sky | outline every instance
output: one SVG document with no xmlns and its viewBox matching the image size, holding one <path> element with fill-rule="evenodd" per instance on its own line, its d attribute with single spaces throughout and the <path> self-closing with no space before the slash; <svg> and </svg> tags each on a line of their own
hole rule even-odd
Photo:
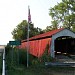
<svg viewBox="0 0 75 75">
<path fill-rule="evenodd" d="M 34 23 L 34 27 L 38 27 L 42 29 L 44 29 L 48 26 L 51 25 L 51 20 L 52 20 L 50 16 L 49 15 L 49 9 L 54 6 L 58 3 L 62 2 L 60 1 L 62 0 L 0 0 L 0 45 L 6 45 L 8 42 L 13 40 L 11 32 L 12 32 L 15 27 L 16 29 L 16 26 L 24 20 L 28 20 L 28 4 L 30 7 L 31 18 L 33 25 Z"/>
</svg>

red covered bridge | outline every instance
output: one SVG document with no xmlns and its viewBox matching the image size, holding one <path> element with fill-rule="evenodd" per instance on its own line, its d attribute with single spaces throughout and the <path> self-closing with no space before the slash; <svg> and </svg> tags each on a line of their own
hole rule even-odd
<svg viewBox="0 0 75 75">
<path fill-rule="evenodd" d="M 51 31 L 38 35 L 37 35 L 33 37 L 29 38 L 29 53 L 37 57 L 41 57 L 46 49 L 47 45 L 49 46 L 48 49 L 49 47 L 48 52 L 50 53 L 51 57 L 55 57 L 55 52 L 65 52 L 69 53 L 73 52 L 74 53 L 75 52 L 75 48 L 73 47 L 72 49 L 68 47 L 71 47 L 71 43 L 73 43 L 72 46 L 75 46 L 75 42 L 74 37 L 75 39 L 75 33 L 68 29 L 60 28 L 62 29 L 58 29 Z M 19 48 L 23 48 L 23 49 L 27 47 L 27 40 L 22 40 L 21 45 L 20 44 Z"/>
</svg>

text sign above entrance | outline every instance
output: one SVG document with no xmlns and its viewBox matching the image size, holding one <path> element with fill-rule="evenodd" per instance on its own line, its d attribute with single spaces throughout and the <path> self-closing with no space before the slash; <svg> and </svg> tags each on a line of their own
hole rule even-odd
<svg viewBox="0 0 75 75">
<path fill-rule="evenodd" d="M 17 41 L 19 40 L 15 41 L 9 41 L 9 45 L 21 45 L 21 41 Z"/>
</svg>

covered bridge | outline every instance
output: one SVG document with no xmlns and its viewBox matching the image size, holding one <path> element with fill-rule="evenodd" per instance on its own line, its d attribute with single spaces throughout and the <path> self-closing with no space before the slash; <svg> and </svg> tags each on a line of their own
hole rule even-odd
<svg viewBox="0 0 75 75">
<path fill-rule="evenodd" d="M 60 28 L 62 29 L 58 29 L 47 32 L 39 35 L 37 35 L 33 37 L 29 38 L 29 53 L 37 57 L 41 57 L 45 51 L 48 46 L 48 53 L 50 53 L 51 57 L 53 57 L 54 58 L 56 53 L 58 52 L 65 53 L 75 53 L 75 38 L 74 40 L 75 36 L 75 33 L 70 30 L 65 28 Z M 18 47 L 22 48 L 26 48 L 27 46 L 27 40 L 22 40 L 21 45 Z"/>
</svg>

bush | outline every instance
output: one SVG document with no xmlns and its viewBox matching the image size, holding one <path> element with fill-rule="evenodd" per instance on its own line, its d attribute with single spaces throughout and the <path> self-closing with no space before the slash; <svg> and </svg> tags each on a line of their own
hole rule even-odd
<svg viewBox="0 0 75 75">
<path fill-rule="evenodd" d="M 18 49 L 15 47 L 14 47 L 12 52 L 12 49 L 9 45 L 7 48 L 6 46 L 6 60 L 8 61 L 6 61 L 8 65 L 12 67 L 12 65 L 17 66 L 15 65 L 20 65 L 27 66 L 27 50 L 25 49 Z M 32 65 L 32 62 L 35 58 L 33 55 L 29 54 L 28 55 L 28 64 L 31 65 Z"/>
<path fill-rule="evenodd" d="M 44 53 L 40 59 L 41 61 L 45 63 L 46 62 L 50 62 L 56 60 L 50 56 L 49 51 L 49 44 L 47 44 L 46 48 L 44 52 Z"/>
<path fill-rule="evenodd" d="M 19 53 L 19 63 L 25 65 L 26 67 L 27 63 L 27 50 L 20 50 Z M 31 65 L 32 65 L 32 62 L 35 58 L 33 55 L 29 54 L 28 55 L 28 64 Z"/>
<path fill-rule="evenodd" d="M 7 55 L 8 54 L 11 49 L 12 51 L 12 47 L 9 46 L 11 45 L 7 45 L 5 48 L 5 54 Z"/>
<path fill-rule="evenodd" d="M 20 49 L 19 52 L 19 64 L 25 65 L 26 67 L 27 61 L 27 54 L 26 50 Z"/>
</svg>

